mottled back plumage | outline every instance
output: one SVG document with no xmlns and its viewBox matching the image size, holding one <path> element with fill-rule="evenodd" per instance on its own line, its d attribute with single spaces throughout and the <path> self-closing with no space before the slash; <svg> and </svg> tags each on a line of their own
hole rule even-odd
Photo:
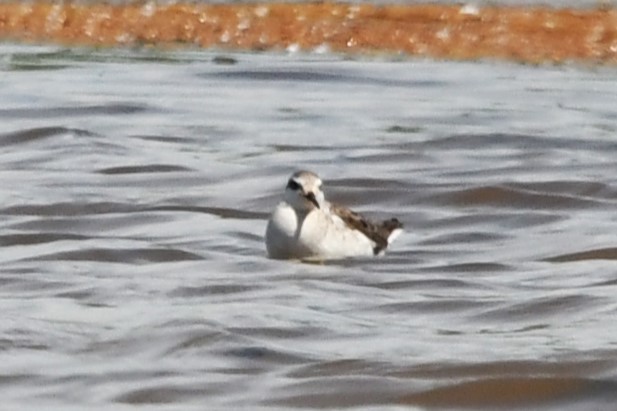
<svg viewBox="0 0 617 411">
<path fill-rule="evenodd" d="M 330 203 L 330 210 L 339 217 L 351 228 L 359 231 L 375 242 L 374 253 L 376 255 L 386 249 L 389 244 L 389 236 L 397 229 L 402 229 L 403 225 L 398 219 L 393 218 L 377 223 L 370 221 L 360 214 L 344 207 Z"/>
</svg>

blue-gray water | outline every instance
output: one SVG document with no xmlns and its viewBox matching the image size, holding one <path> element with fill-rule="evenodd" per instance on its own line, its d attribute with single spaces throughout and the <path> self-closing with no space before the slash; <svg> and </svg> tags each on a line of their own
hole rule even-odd
<svg viewBox="0 0 617 411">
<path fill-rule="evenodd" d="M 394 61 L 378 57 L 349 59 L 333 55 L 237 54 L 200 51 L 76 50 L 4 44 L 0 46 L 0 385 L 3 409 L 128 409 L 135 405 L 167 410 L 240 409 L 445 409 L 614 410 L 617 399 L 617 72 L 612 68 L 576 66 L 526 66 L 492 62 L 460 63 L 410 59 Z M 275 206 L 290 172 L 309 168 L 324 177 L 326 196 L 374 218 L 397 216 L 407 228 L 385 257 L 312 264 L 267 260 L 262 239 L 269 211 Z"/>
</svg>

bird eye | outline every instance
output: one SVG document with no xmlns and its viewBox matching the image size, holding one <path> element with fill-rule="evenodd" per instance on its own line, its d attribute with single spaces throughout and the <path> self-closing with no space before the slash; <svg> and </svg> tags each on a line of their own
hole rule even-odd
<svg viewBox="0 0 617 411">
<path fill-rule="evenodd" d="M 301 188 L 299 184 L 295 181 L 292 179 L 291 179 L 288 181 L 287 188 L 296 191 L 294 190 L 298 190 Z"/>
</svg>

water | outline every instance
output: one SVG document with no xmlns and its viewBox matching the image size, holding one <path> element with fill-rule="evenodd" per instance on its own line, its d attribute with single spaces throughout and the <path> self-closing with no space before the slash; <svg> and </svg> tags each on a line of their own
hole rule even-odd
<svg viewBox="0 0 617 411">
<path fill-rule="evenodd" d="M 576 66 L 525 66 L 491 62 L 459 63 L 412 59 L 395 61 L 379 56 L 352 59 L 331 55 L 235 54 L 199 51 L 77 50 L 3 44 L 0 48 L 0 215 L 0 389 L 5 409 L 128 409 L 137 404 L 162 410 L 219 409 L 454 409 L 613 410 L 617 399 L 617 218 L 614 211 L 617 200 L 617 73 L 611 68 Z M 386 257 L 307 264 L 267 260 L 262 238 L 268 213 L 276 204 L 290 172 L 307 168 L 323 175 L 327 197 L 376 218 L 398 216 L 407 228 Z"/>
</svg>

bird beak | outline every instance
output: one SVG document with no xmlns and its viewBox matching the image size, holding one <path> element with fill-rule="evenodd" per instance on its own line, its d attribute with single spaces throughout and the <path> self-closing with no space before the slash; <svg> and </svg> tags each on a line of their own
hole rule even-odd
<svg viewBox="0 0 617 411">
<path fill-rule="evenodd" d="M 306 199 L 316 206 L 319 210 L 320 207 L 318 202 L 314 194 L 315 193 L 309 192 L 304 195 Z"/>
</svg>

